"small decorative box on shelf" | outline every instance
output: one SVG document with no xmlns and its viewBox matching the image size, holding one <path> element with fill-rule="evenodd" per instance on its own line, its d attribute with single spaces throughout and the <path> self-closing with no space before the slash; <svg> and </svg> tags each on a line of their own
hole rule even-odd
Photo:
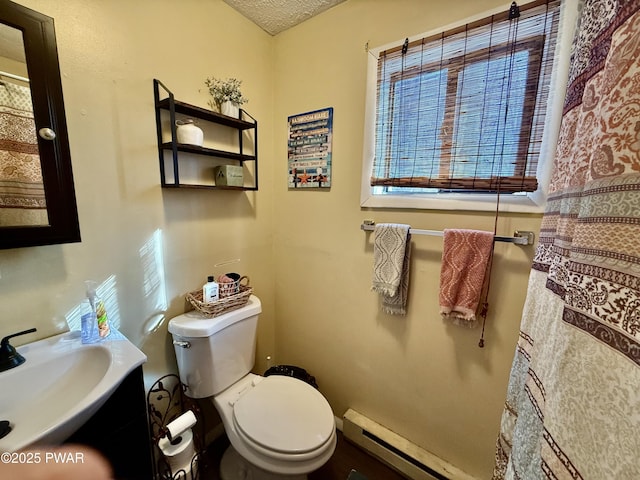
<svg viewBox="0 0 640 480">
<path fill-rule="evenodd" d="M 230 165 L 216 166 L 214 169 L 215 180 L 216 186 L 230 186 L 241 187 L 244 185 L 243 172 L 243 168 L 238 166 Z"/>
</svg>

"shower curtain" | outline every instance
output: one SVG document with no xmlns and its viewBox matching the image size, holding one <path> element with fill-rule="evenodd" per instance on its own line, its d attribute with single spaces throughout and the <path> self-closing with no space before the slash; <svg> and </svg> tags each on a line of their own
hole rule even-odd
<svg viewBox="0 0 640 480">
<path fill-rule="evenodd" d="M 3 78 L 0 82 L 0 226 L 41 225 L 48 225 L 44 188 L 30 91 L 29 87 L 14 84 Z"/>
<path fill-rule="evenodd" d="M 573 46 L 568 89 L 547 206 L 534 259 L 497 444 L 493 479 L 539 479 L 632 480 L 640 477 L 640 0 L 586 0 L 581 6 L 580 21 Z"/>
</svg>

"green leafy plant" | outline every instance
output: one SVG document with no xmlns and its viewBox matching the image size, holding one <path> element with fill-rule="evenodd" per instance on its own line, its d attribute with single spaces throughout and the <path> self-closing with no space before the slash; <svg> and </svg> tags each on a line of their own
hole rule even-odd
<svg viewBox="0 0 640 480">
<path fill-rule="evenodd" d="M 212 100 L 208 102 L 212 109 L 220 110 L 222 104 L 226 101 L 230 101 L 238 105 L 241 105 L 249 101 L 241 94 L 240 87 L 242 81 L 235 78 L 229 78 L 226 80 L 219 79 L 215 77 L 205 79 L 205 86 L 208 87 Z"/>
</svg>

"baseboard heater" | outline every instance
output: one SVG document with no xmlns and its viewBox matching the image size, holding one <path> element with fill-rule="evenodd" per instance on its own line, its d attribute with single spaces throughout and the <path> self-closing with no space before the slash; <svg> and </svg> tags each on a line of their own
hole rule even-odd
<svg viewBox="0 0 640 480">
<path fill-rule="evenodd" d="M 478 480 L 460 470 L 442 459 L 410 442 L 406 439 L 350 408 L 343 416 L 343 434 L 345 438 L 359 446 L 386 464 L 412 480 Z"/>
</svg>

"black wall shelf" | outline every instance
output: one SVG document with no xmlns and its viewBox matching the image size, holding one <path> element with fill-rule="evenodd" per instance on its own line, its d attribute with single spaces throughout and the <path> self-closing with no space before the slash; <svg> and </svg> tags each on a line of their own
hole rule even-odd
<svg viewBox="0 0 640 480">
<path fill-rule="evenodd" d="M 220 189 L 241 191 L 250 190 L 258 190 L 258 153 L 257 144 L 258 140 L 257 121 L 243 109 L 240 109 L 240 118 L 234 118 L 206 109 L 175 100 L 173 93 L 159 80 L 154 79 L 154 94 L 161 183 L 162 188 Z M 213 175 L 211 176 L 212 184 L 203 184 L 181 183 L 180 174 L 181 153 L 222 159 L 233 165 L 241 165 L 245 162 L 254 162 L 254 184 L 250 186 L 237 187 L 231 186 L 217 186 L 213 184 Z M 223 150 L 188 144 L 177 143 L 176 128 L 176 114 L 184 115 L 237 131 L 238 137 L 238 151 Z M 163 142 L 162 111 L 168 112 L 171 137 L 171 142 Z M 253 136 L 250 154 L 245 153 L 245 132 L 253 130 Z M 167 176 L 165 160 L 165 152 L 170 152 L 171 156 L 173 175 Z M 166 98 L 160 98 L 160 89 L 165 90 Z"/>
</svg>

